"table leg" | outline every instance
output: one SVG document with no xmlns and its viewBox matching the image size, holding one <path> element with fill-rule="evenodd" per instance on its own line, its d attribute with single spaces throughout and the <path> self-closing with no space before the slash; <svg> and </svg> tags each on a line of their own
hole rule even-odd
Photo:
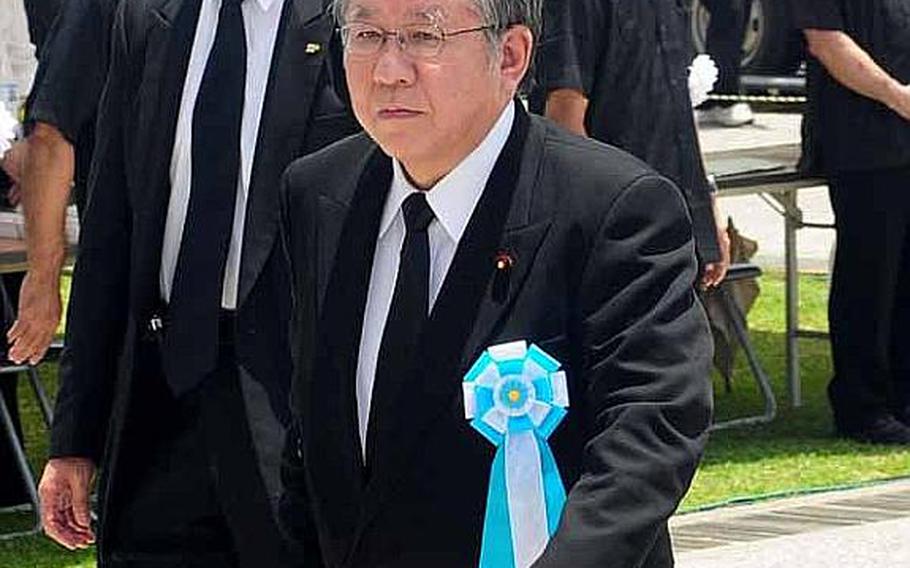
<svg viewBox="0 0 910 568">
<path fill-rule="evenodd" d="M 802 407 L 802 398 L 800 377 L 798 336 L 799 332 L 799 277 L 798 266 L 797 233 L 801 223 L 801 213 L 797 204 L 797 191 L 781 194 L 780 201 L 785 209 L 785 240 L 786 288 L 785 292 L 786 312 L 786 374 L 792 407 Z"/>
</svg>

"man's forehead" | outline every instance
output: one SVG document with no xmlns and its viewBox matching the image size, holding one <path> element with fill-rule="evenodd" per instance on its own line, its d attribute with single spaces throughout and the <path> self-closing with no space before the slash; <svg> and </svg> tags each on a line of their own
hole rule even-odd
<svg viewBox="0 0 910 568">
<path fill-rule="evenodd" d="M 389 18 L 414 20 L 419 21 L 424 20 L 434 22 L 440 22 L 460 13 L 475 13 L 473 0 L 351 0 L 348 6 L 346 17 L 350 19 Z"/>
</svg>

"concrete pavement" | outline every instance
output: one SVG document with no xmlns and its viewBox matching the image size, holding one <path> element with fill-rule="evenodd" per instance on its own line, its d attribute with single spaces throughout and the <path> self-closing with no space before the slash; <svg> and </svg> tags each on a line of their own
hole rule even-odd
<svg viewBox="0 0 910 568">
<path fill-rule="evenodd" d="M 910 479 L 852 490 L 833 492 L 678 516 L 671 520 L 678 568 L 903 568 L 910 567 Z"/>
</svg>

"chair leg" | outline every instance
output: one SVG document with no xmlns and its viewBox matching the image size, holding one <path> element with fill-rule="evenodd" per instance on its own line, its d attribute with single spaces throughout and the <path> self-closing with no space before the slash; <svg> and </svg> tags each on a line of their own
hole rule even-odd
<svg viewBox="0 0 910 568">
<path fill-rule="evenodd" d="M 735 419 L 717 423 L 711 428 L 716 430 L 745 425 L 766 423 L 772 421 L 776 415 L 777 405 L 774 393 L 769 378 L 760 364 L 758 356 L 750 340 L 746 323 L 741 311 L 734 301 L 725 286 L 720 286 L 718 290 L 725 313 L 733 325 L 733 331 L 738 341 L 743 348 L 751 371 L 758 385 L 764 400 L 764 414 L 757 416 Z"/>
<path fill-rule="evenodd" d="M 7 438 L 13 450 L 18 468 L 26 485 L 26 489 L 33 507 L 35 519 L 35 524 L 32 530 L 0 535 L 0 541 L 21 536 L 39 533 L 42 529 L 42 521 L 40 511 L 40 505 L 35 478 L 27 459 L 21 440 L 18 439 L 11 415 L 4 399 L 0 396 L 0 419 L 3 427 L 7 433 Z M 45 423 L 50 426 L 52 413 L 50 403 L 35 367 L 29 365 L 17 370 L 15 366 L 5 368 L 3 372 L 8 373 L 23 371 L 27 373 L 31 385 L 36 395 Z M 0 276 L 0 300 L 3 306 L 3 321 L 9 325 L 15 318 L 15 313 L 9 294 Z"/>
<path fill-rule="evenodd" d="M 52 407 L 48 396 L 39 375 L 37 368 L 33 366 L 29 366 L 27 373 L 29 382 L 36 397 L 39 403 L 39 407 L 46 426 L 50 429 L 52 422 Z"/>
<path fill-rule="evenodd" d="M 16 464 L 26 485 L 30 500 L 34 508 L 35 524 L 33 530 L 21 533 L 3 535 L 1 539 L 10 538 L 14 536 L 19 536 L 23 534 L 33 534 L 41 531 L 40 505 L 34 476 L 29 465 L 20 440 L 17 437 L 15 428 L 9 410 L 3 397 L 0 397 L 0 419 L 7 434 L 7 439 L 12 448 L 16 460 Z"/>
</svg>

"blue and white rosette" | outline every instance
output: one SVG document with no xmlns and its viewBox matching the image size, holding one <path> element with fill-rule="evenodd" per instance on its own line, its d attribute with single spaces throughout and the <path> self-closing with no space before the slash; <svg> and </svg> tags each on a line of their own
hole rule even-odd
<svg viewBox="0 0 910 568">
<path fill-rule="evenodd" d="M 463 383 L 465 414 L 471 425 L 497 447 L 490 478 L 479 568 L 528 568 L 540 556 L 557 527 L 566 498 L 565 490 L 554 458 L 547 440 L 565 416 L 569 405 L 566 377 L 559 362 L 535 345 L 528 346 L 524 340 L 488 347 L 466 375 Z"/>
</svg>

